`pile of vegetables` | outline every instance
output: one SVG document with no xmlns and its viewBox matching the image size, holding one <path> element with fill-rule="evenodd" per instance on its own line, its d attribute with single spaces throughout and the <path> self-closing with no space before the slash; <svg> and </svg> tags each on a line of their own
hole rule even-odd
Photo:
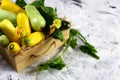
<svg viewBox="0 0 120 80">
<path fill-rule="evenodd" d="M 46 70 L 51 68 L 62 69 L 64 66 L 65 68 L 65 63 L 62 59 L 62 57 L 70 46 L 72 48 L 74 49 L 79 46 L 79 49 L 84 53 L 86 53 L 91 56 L 97 59 L 99 59 L 99 56 L 96 55 L 97 51 L 94 46 L 91 45 L 80 32 L 75 29 L 72 29 L 70 23 L 64 19 L 58 18 L 56 12 L 57 10 L 51 7 L 48 7 L 44 5 L 44 0 L 37 0 L 29 4 L 27 3 L 23 0 L 16 0 L 16 2 L 15 3 L 9 0 L 2 0 L 0 7 L 0 45 L 6 48 L 13 54 L 19 54 L 20 51 L 22 47 L 31 47 L 36 45 L 46 38 L 51 37 L 56 38 L 54 39 L 59 39 L 60 41 L 64 41 L 64 39 L 63 35 L 61 31 L 69 28 L 70 30 L 69 38 L 65 43 L 63 52 L 61 52 L 58 56 L 51 60 L 43 64 L 42 64 L 37 68 L 34 70 L 37 71 Z M 80 39 L 83 43 L 83 45 L 78 44 L 78 39 Z"/>
</svg>

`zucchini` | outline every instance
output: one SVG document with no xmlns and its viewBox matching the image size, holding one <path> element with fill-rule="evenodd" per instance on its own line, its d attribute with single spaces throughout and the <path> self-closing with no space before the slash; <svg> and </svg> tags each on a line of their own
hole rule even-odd
<svg viewBox="0 0 120 80">
<path fill-rule="evenodd" d="M 30 19 L 31 27 L 32 25 L 33 30 L 38 31 L 42 30 L 45 26 L 46 24 L 46 22 L 44 18 L 37 9 L 36 7 L 28 4 L 28 5 L 25 6 L 25 10 L 29 19 Z"/>
<path fill-rule="evenodd" d="M 6 10 L 0 8 L 0 21 L 2 21 L 4 19 L 8 19 L 9 20 L 14 24 L 16 24 L 16 14 Z"/>
</svg>

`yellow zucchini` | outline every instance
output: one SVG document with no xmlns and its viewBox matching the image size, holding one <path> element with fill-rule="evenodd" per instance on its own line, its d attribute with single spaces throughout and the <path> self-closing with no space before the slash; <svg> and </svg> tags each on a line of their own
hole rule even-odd
<svg viewBox="0 0 120 80">
<path fill-rule="evenodd" d="M 45 38 L 45 37 L 44 33 L 40 32 L 34 32 L 29 35 L 29 36 L 25 38 L 25 41 L 24 41 L 27 46 L 33 46 L 37 44 Z"/>
<path fill-rule="evenodd" d="M 21 11 L 22 8 L 21 8 L 13 2 L 9 0 L 2 0 L 1 7 L 1 8 L 14 13 L 19 13 L 17 12 Z"/>
<path fill-rule="evenodd" d="M 28 17 L 27 16 L 25 13 L 18 13 L 17 16 L 17 27 L 16 28 L 20 35 L 23 37 L 27 36 L 31 34 L 31 29 Z"/>
<path fill-rule="evenodd" d="M 16 54 L 21 50 L 21 49 L 18 43 L 14 42 L 10 43 L 8 46 L 8 50 L 13 53 Z"/>
<path fill-rule="evenodd" d="M 12 41 L 18 42 L 19 40 L 19 38 L 16 33 L 16 29 L 15 28 L 11 22 L 12 21 L 7 20 L 9 19 L 5 19 L 1 22 L 0 23 L 0 29 L 5 33 L 8 38 Z"/>
</svg>

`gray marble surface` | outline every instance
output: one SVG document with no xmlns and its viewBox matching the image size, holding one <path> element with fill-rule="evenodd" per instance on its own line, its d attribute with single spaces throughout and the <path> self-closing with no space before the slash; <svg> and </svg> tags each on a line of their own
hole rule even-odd
<svg viewBox="0 0 120 80">
<path fill-rule="evenodd" d="M 46 0 L 46 5 L 56 7 L 58 11 L 58 15 L 59 17 L 63 17 L 66 16 L 69 21 L 72 21 L 72 27 L 78 29 L 86 38 L 86 39 L 96 47 L 98 51 L 98 55 L 100 56 L 100 60 L 93 59 L 93 58 L 77 50 L 73 50 L 70 48 L 66 55 L 63 58 L 65 61 L 67 65 L 62 71 L 52 69 L 50 70 L 46 70 L 39 73 L 27 73 L 27 71 L 26 70 L 20 73 L 16 73 L 7 63 L 4 59 L 0 57 L 0 80 L 120 80 L 120 0 L 73 0 Z"/>
</svg>

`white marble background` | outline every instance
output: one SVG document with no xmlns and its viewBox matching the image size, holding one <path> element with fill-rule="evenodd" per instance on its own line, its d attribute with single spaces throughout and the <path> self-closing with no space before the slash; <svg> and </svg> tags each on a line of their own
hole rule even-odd
<svg viewBox="0 0 120 80">
<path fill-rule="evenodd" d="M 93 59 L 93 58 L 87 55 L 86 55 L 79 51 L 70 49 L 69 50 L 65 56 L 63 57 L 67 65 L 67 67 L 62 70 L 61 71 L 52 69 L 48 71 L 48 70 L 40 72 L 41 73 L 33 73 L 31 74 L 24 71 L 20 73 L 16 73 L 7 63 L 4 59 L 0 57 L 0 80 L 120 80 L 120 0 L 82 0 L 81 3 L 74 2 L 77 1 L 81 1 L 79 0 L 46 0 L 46 5 L 50 6 L 57 7 L 58 11 L 59 17 L 63 17 L 66 16 L 68 20 L 72 21 L 72 27 L 73 27 L 81 31 L 81 32 L 87 39 L 87 40 L 95 46 L 97 46 L 96 47 L 98 51 L 98 55 L 100 56 L 100 60 Z"/>
</svg>

